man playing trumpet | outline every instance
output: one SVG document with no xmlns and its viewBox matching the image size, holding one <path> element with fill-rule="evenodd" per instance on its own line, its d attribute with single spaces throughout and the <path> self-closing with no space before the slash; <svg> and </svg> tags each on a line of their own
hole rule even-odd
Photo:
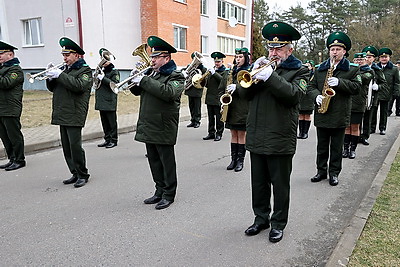
<svg viewBox="0 0 400 267">
<path fill-rule="evenodd" d="M 250 236 L 258 234 L 262 230 L 271 227 L 268 239 L 272 242 L 279 242 L 283 236 L 283 231 L 286 226 L 288 219 L 290 187 L 290 177 L 292 169 L 292 160 L 296 150 L 298 115 L 298 106 L 301 98 L 306 91 L 309 72 L 299 59 L 292 56 L 293 48 L 292 41 L 300 39 L 300 34 L 295 28 L 283 22 L 274 21 L 265 25 L 262 31 L 263 37 L 267 39 L 268 51 L 268 58 L 264 57 L 257 59 L 254 65 L 253 72 L 259 68 L 263 68 L 252 77 L 255 81 L 248 89 L 238 85 L 240 94 L 250 101 L 247 122 L 246 148 L 250 151 L 251 169 L 252 205 L 255 216 L 254 224 L 246 229 L 245 234 Z M 271 186 L 273 191 L 273 210 L 271 198 Z M 272 61 L 276 61 L 272 64 L 268 64 Z M 278 66 L 274 70 L 273 65 Z"/>
</svg>

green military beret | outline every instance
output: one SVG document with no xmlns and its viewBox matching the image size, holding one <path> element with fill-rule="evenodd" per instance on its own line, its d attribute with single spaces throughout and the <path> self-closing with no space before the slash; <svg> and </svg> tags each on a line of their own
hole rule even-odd
<svg viewBox="0 0 400 267">
<path fill-rule="evenodd" d="M 365 52 L 367 56 L 372 56 L 377 57 L 378 55 L 378 50 L 373 46 L 367 46 L 363 48 L 362 52 Z"/>
<path fill-rule="evenodd" d="M 312 60 L 307 60 L 303 63 L 310 63 L 312 67 L 313 66 L 314 67 L 315 66 L 315 62 Z"/>
<path fill-rule="evenodd" d="M 351 48 L 351 41 L 349 37 L 343 32 L 337 31 L 339 32 L 334 32 L 329 35 L 327 39 L 326 45 L 328 49 L 333 46 L 339 46 L 343 47 L 346 51 L 349 51 Z"/>
<path fill-rule="evenodd" d="M 364 52 L 360 52 L 362 53 L 355 53 L 354 55 L 354 59 L 359 58 L 365 58 L 367 54 Z"/>
<path fill-rule="evenodd" d="M 85 53 L 80 46 L 70 39 L 66 37 L 62 37 L 59 41 L 59 43 L 62 48 L 62 53 L 77 53 L 80 55 L 84 55 Z"/>
<path fill-rule="evenodd" d="M 213 52 L 211 55 L 211 56 L 214 60 L 215 61 L 220 61 L 224 58 L 226 57 L 223 53 L 219 52 Z"/>
<path fill-rule="evenodd" d="M 1 53 L 10 52 L 14 52 L 12 51 L 17 50 L 19 49 L 11 45 L 4 42 L 0 41 L 0 55 Z"/>
<path fill-rule="evenodd" d="M 156 36 L 149 36 L 147 40 L 148 45 L 152 48 L 152 54 L 149 56 L 157 56 L 164 53 L 168 54 L 172 53 L 176 53 L 177 51 L 175 48 L 165 41 L 160 38 Z"/>
<path fill-rule="evenodd" d="M 383 48 L 379 49 L 379 56 L 390 56 L 392 55 L 392 51 L 391 49 L 384 47 L 386 48 Z"/>
<path fill-rule="evenodd" d="M 276 48 L 285 46 L 286 44 L 290 44 L 291 42 L 295 40 L 299 40 L 301 37 L 300 33 L 293 27 L 290 25 L 286 23 L 278 21 L 273 21 L 268 23 L 263 27 L 262 32 L 263 37 L 267 39 L 267 43 L 268 47 L 272 47 Z"/>
<path fill-rule="evenodd" d="M 248 49 L 245 47 L 241 48 L 236 48 L 235 50 L 235 54 L 240 54 L 249 53 Z"/>
</svg>

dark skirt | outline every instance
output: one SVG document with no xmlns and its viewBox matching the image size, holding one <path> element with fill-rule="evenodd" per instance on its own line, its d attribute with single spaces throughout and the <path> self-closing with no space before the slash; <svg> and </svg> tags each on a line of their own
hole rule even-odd
<svg viewBox="0 0 400 267">
<path fill-rule="evenodd" d="M 363 116 L 364 113 L 362 112 L 351 112 L 351 116 L 350 121 L 351 124 L 361 124 Z"/>
<path fill-rule="evenodd" d="M 306 114 L 311 115 L 313 112 L 313 110 L 299 110 L 299 114 Z"/>
<path fill-rule="evenodd" d="M 225 128 L 232 130 L 245 131 L 246 131 L 246 125 L 244 124 L 233 124 L 225 123 Z"/>
</svg>

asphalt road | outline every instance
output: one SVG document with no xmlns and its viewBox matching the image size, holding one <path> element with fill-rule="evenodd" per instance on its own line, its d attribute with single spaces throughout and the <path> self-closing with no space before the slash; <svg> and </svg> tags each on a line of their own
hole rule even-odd
<svg viewBox="0 0 400 267">
<path fill-rule="evenodd" d="M 299 140 L 294 162 L 291 184 L 291 198 L 289 222 L 281 242 L 275 244 L 268 242 L 268 229 L 253 237 L 245 236 L 244 230 L 253 223 L 254 216 L 251 207 L 249 155 L 247 153 L 244 171 L 237 173 L 225 170 L 230 160 L 229 134 L 227 130 L 221 142 L 201 140 L 206 134 L 206 118 L 199 129 L 186 128 L 186 121 L 180 124 L 176 153 L 178 170 L 178 188 L 176 200 L 167 210 L 155 210 L 153 205 L 143 205 L 143 200 L 153 194 L 154 188 L 145 154 L 144 144 L 133 141 L 133 133 L 121 135 L 118 147 L 111 149 L 97 148 L 98 140 L 84 143 L 91 178 L 86 186 L 76 189 L 71 185 L 63 185 L 62 180 L 70 177 L 60 149 L 49 150 L 27 156 L 27 167 L 13 172 L 0 171 L 0 266 L 37 266 L 41 265 L 70 266 L 225 266 L 324 266 L 373 181 L 400 130 L 400 118 L 389 117 L 387 136 L 373 134 L 370 139 L 371 146 L 358 146 L 356 160 L 344 159 L 338 187 L 331 187 L 326 180 L 316 184 L 311 183 L 310 179 L 315 173 L 316 140 L 314 127 L 311 127 L 310 136 L 307 140 Z"/>
</svg>

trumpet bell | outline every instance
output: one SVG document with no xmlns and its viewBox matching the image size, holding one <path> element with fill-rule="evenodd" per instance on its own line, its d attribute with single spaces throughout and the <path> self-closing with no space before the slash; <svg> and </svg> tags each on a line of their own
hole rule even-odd
<svg viewBox="0 0 400 267">
<path fill-rule="evenodd" d="M 249 72 L 245 70 L 242 70 L 238 72 L 237 76 L 237 80 L 239 83 L 243 88 L 247 88 L 251 86 L 252 82 L 252 78 L 250 73 Z"/>
<path fill-rule="evenodd" d="M 192 82 L 193 86 L 200 89 L 200 88 L 205 87 L 202 84 L 203 78 L 202 80 L 202 75 L 197 73 L 197 74 L 194 75 L 192 79 Z"/>
</svg>

